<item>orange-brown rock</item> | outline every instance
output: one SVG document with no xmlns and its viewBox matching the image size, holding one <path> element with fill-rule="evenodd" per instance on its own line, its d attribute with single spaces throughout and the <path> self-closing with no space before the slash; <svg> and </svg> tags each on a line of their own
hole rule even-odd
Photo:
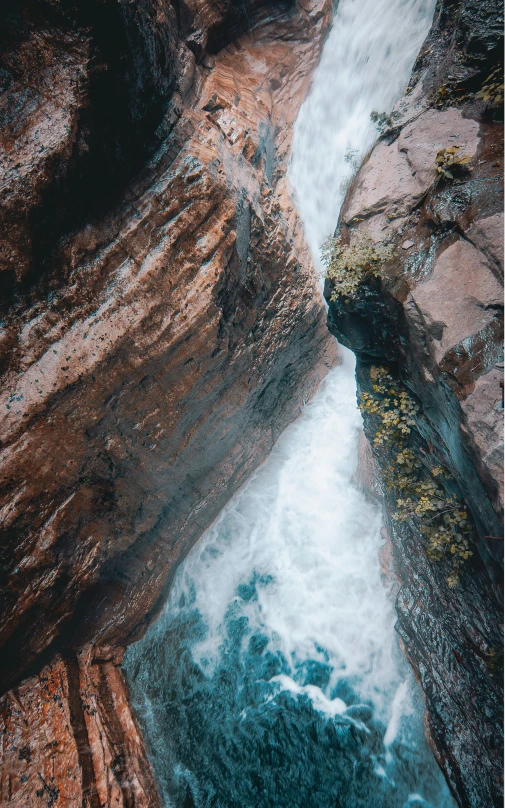
<svg viewBox="0 0 505 808">
<path fill-rule="evenodd" d="M 164 595 L 170 572 L 233 492 L 262 459 L 285 424 L 295 416 L 335 358 L 335 347 L 325 331 L 323 309 L 316 291 L 316 280 L 285 179 L 292 124 L 307 88 L 329 18 L 329 3 L 314 2 L 258 23 L 252 32 L 193 70 L 193 105 L 184 108 L 171 136 L 132 185 L 119 206 L 105 218 L 68 237 L 58 256 L 62 270 L 46 298 L 34 293 L 31 307 L 14 306 L 2 328 L 9 354 L 0 406 L 3 527 L 9 562 L 0 632 L 10 663 L 3 680 L 16 675 L 62 635 L 73 647 L 91 639 L 124 643 Z"/>
<path fill-rule="evenodd" d="M 30 677 L 0 700 L 0 729 L 2 740 L 0 751 L 0 806 L 16 805 L 36 808 L 62 804 L 88 808 L 104 806 L 158 808 L 161 804 L 151 773 L 142 739 L 129 707 L 125 684 L 119 667 L 120 655 L 111 653 L 111 649 L 96 649 L 90 646 L 74 657 L 63 658 L 58 656 L 37 675 Z"/>
<path fill-rule="evenodd" d="M 164 600 L 176 565 L 251 471 L 264 459 L 281 430 L 298 412 L 337 357 L 335 341 L 327 333 L 316 277 L 285 179 L 293 123 L 308 86 L 332 12 L 328 0 L 311 0 L 288 7 L 192 4 L 172 6 L 157 0 L 121 5 L 112 0 L 84 11 L 68 3 L 21 8 L 27 48 L 67 36 L 69 55 L 62 62 L 56 48 L 44 50 L 47 71 L 35 81 L 36 103 L 20 110 L 21 130 L 4 162 L 9 166 L 0 243 L 10 281 L 0 336 L 3 376 L 0 403 L 2 568 L 0 633 L 3 689 L 31 675 L 3 697 L 2 807 L 67 803 L 90 806 L 158 806 L 158 797 L 128 703 L 115 649 L 137 637 Z M 119 24 L 117 52 L 108 57 L 104 12 Z M 115 113 L 140 131 L 137 138 L 111 121 Z M 24 72 L 19 70 L 10 92 L 22 96 Z M 103 87 L 118 90 L 109 94 L 111 111 L 104 110 Z M 149 116 L 146 86 L 156 112 Z M 130 158 L 137 147 L 143 167 Z M 126 99 L 120 95 L 121 81 L 129 87 Z M 126 79 L 118 68 L 126 60 Z"/>
<path fill-rule="evenodd" d="M 175 566 L 234 491 L 268 452 L 279 432 L 295 415 L 336 357 L 334 342 L 327 334 L 313 270 L 285 179 L 292 124 L 308 86 L 330 16 L 329 4 L 317 1 L 265 16 L 248 34 L 198 65 L 185 44 L 190 103 L 178 110 L 179 119 L 170 135 L 112 212 L 67 237 L 56 260 L 59 269 L 32 289 L 29 307 L 23 297 L 7 312 L 2 331 L 7 354 L 0 405 L 3 539 L 6 557 L 0 637 L 5 650 L 4 685 L 14 679 L 44 651 L 54 647 L 77 648 L 89 641 L 125 644 L 162 600 Z"/>
</svg>

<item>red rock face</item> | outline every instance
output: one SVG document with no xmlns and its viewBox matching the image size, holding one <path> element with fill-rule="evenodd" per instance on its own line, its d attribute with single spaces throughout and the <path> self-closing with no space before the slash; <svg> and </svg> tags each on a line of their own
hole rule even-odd
<svg viewBox="0 0 505 808">
<path fill-rule="evenodd" d="M 176 566 L 233 493 L 259 463 L 337 358 L 335 341 L 328 334 L 314 272 L 285 178 L 293 122 L 308 88 L 330 18 L 330 3 L 316 1 L 283 9 L 250 5 L 251 32 L 243 34 L 246 21 L 233 5 L 182 4 L 178 12 L 163 3 L 89 5 L 91 18 L 53 7 L 48 18 L 23 16 L 27 53 L 44 50 L 46 70 L 37 75 L 35 105 L 20 107 L 21 134 L 7 150 L 16 123 L 15 100 L 22 92 L 25 67 L 17 75 L 5 102 L 13 111 L 0 136 L 7 170 L 0 244 L 10 285 L 1 334 L 3 376 L 0 406 L 3 574 L 0 631 L 3 690 L 52 658 L 43 670 L 8 692 L 3 701 L 2 806 L 55 805 L 62 796 L 72 805 L 155 806 L 158 800 L 114 655 L 89 649 L 122 646 L 140 634 L 163 601 Z M 129 43 L 126 75 L 120 81 L 118 53 L 108 59 L 102 9 L 120 23 L 117 40 Z M 110 87 L 110 105 L 135 132 L 115 130 L 99 94 Z M 127 158 L 135 149 L 153 155 L 136 174 Z M 115 202 L 104 214 L 110 178 Z M 95 128 L 105 115 L 103 145 Z M 94 188 L 97 204 L 85 215 Z M 156 109 L 150 119 L 147 94 Z M 59 53 L 64 36 L 68 55 Z"/>
<path fill-rule="evenodd" d="M 315 291 L 316 281 L 284 178 L 292 124 L 307 88 L 328 19 L 328 8 L 315 5 L 264 23 L 195 72 L 196 100 L 183 113 L 168 142 L 145 169 L 119 207 L 103 220 L 67 238 L 60 254 L 65 269 L 49 296 L 22 310 L 20 304 L 7 315 L 4 332 L 11 349 L 4 377 L 0 432 L 5 534 L 12 560 L 6 585 L 0 636 L 9 649 L 13 676 L 56 640 L 65 626 L 72 647 L 99 637 L 101 642 L 125 642 L 163 596 L 170 571 L 254 467 L 263 459 L 284 425 L 292 419 L 335 359 L 335 347 L 325 331 L 323 309 Z"/>
</svg>

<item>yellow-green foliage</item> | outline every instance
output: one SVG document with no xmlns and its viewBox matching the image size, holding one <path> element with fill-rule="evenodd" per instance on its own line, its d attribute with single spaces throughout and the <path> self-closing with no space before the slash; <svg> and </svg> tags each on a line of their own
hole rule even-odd
<svg viewBox="0 0 505 808">
<path fill-rule="evenodd" d="M 476 93 L 476 97 L 481 99 L 486 102 L 490 102 L 499 106 L 503 104 L 504 98 L 504 85 L 502 71 L 502 67 L 497 67 L 486 80 L 480 91 Z"/>
<path fill-rule="evenodd" d="M 453 146 L 447 149 L 442 149 L 437 153 L 436 162 L 437 170 L 438 174 L 450 179 L 454 179 L 454 172 L 460 170 L 465 167 L 470 163 L 471 159 L 470 155 L 463 155 L 457 153 L 460 151 L 461 146 Z"/>
<path fill-rule="evenodd" d="M 387 486 L 397 494 L 397 509 L 392 518 L 398 521 L 414 521 L 427 542 L 427 553 L 431 559 L 440 560 L 449 554 L 453 560 L 453 569 L 447 581 L 451 587 L 457 586 L 462 563 L 472 555 L 470 548 L 471 530 L 466 509 L 453 495 L 449 495 L 439 480 L 448 476 L 442 467 L 437 466 L 429 471 L 408 444 L 415 418 L 419 408 L 399 382 L 394 379 L 386 367 L 372 368 L 371 373 L 373 394 L 363 393 L 359 409 L 379 417 L 380 421 L 374 440 L 374 445 L 386 449 L 389 463 L 383 471 Z"/>
<path fill-rule="evenodd" d="M 498 647 L 490 646 L 488 649 L 488 658 L 486 661 L 486 666 L 490 672 L 498 672 L 503 671 L 503 649 Z"/>
<path fill-rule="evenodd" d="M 442 108 L 450 105 L 461 104 L 469 99 L 469 95 L 466 90 L 455 85 L 454 81 L 446 80 L 442 84 L 433 94 L 433 103 L 435 107 Z"/>
<path fill-rule="evenodd" d="M 321 255 L 323 263 L 326 267 L 326 278 L 332 282 L 334 287 L 330 299 L 335 302 L 339 297 L 352 297 L 356 295 L 359 286 L 368 276 L 382 277 L 384 264 L 394 256 L 394 247 L 376 244 L 367 233 L 353 232 L 351 236 L 350 244 L 345 244 L 340 237 L 328 237 L 322 247 Z"/>
<path fill-rule="evenodd" d="M 435 104 L 440 107 L 447 103 L 451 100 L 452 96 L 452 92 L 445 82 L 436 90 L 435 96 Z"/>
</svg>

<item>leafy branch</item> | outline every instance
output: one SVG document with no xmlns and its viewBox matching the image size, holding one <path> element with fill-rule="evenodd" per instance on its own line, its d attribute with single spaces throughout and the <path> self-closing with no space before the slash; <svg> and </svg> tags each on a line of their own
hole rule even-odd
<svg viewBox="0 0 505 808">
<path fill-rule="evenodd" d="M 449 179 L 455 179 L 455 173 L 461 173 L 471 161 L 470 155 L 462 155 L 458 154 L 461 148 L 460 146 L 453 146 L 447 149 L 441 149 L 438 153 L 435 161 L 439 177 L 444 176 Z"/>
</svg>

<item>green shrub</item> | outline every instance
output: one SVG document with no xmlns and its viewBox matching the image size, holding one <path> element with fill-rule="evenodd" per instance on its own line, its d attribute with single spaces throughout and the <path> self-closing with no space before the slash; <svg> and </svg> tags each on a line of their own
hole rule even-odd
<svg viewBox="0 0 505 808">
<path fill-rule="evenodd" d="M 379 417 L 379 423 L 373 442 L 376 449 L 382 448 L 387 457 L 383 474 L 387 487 L 397 495 L 397 509 L 391 517 L 396 521 L 412 521 L 427 541 L 427 555 L 436 561 L 448 556 L 452 558 L 452 569 L 448 579 L 449 586 L 454 587 L 458 583 L 462 565 L 471 555 L 472 528 L 466 508 L 455 496 L 448 493 L 439 480 L 450 477 L 440 464 L 428 470 L 415 452 L 408 444 L 419 408 L 401 384 L 383 367 L 372 367 L 371 372 L 373 394 L 363 393 L 360 404 L 361 411 Z"/>
<path fill-rule="evenodd" d="M 442 83 L 442 85 L 436 89 L 432 95 L 432 101 L 433 105 L 440 109 L 448 106 L 452 106 L 463 103 L 469 100 L 470 96 L 466 89 L 457 86 L 457 85 L 453 80 L 449 79 Z"/>
<path fill-rule="evenodd" d="M 369 276 L 383 277 L 383 268 L 385 263 L 394 256 L 394 247 L 378 245 L 366 233 L 352 232 L 350 244 L 344 244 L 341 237 L 328 237 L 322 246 L 321 254 L 323 263 L 326 267 L 326 278 L 332 282 L 334 287 L 331 296 L 331 301 L 335 301 L 340 297 L 354 297 L 361 283 Z"/>
<path fill-rule="evenodd" d="M 486 102 L 499 106 L 503 104 L 504 98 L 504 85 L 502 72 L 502 68 L 498 67 L 489 76 L 484 83 L 480 91 L 475 96 Z"/>
<path fill-rule="evenodd" d="M 375 125 L 380 134 L 394 126 L 394 122 L 400 117 L 400 112 L 394 111 L 389 114 L 385 112 L 380 113 L 376 111 L 372 111 L 370 115 L 370 119 Z"/>
</svg>

